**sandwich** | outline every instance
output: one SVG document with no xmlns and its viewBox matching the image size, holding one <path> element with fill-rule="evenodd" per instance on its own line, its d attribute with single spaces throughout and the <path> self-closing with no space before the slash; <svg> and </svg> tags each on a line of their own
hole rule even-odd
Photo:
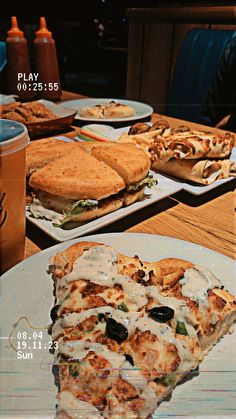
<svg viewBox="0 0 236 419">
<path fill-rule="evenodd" d="M 108 144 L 101 146 L 96 146 L 91 150 L 91 154 L 100 161 L 108 165 L 119 174 L 126 184 L 126 190 L 123 196 L 124 205 L 127 206 L 138 200 L 143 198 L 144 194 L 144 187 L 147 186 L 151 187 L 155 183 L 148 173 L 150 166 L 150 162 L 143 150 L 139 149 L 132 144 L 126 145 L 128 144 L 116 144 L 106 145 Z"/>
<path fill-rule="evenodd" d="M 80 223 L 91 220 L 109 213 L 143 198 L 145 185 L 150 187 L 157 182 L 148 174 L 150 167 L 150 161 L 144 152 L 133 145 L 109 145 L 91 148 L 89 153 L 78 146 L 62 157 L 52 161 L 34 172 L 29 179 L 29 184 L 33 191 L 34 198 L 29 210 L 35 218 L 43 218 L 52 221 L 54 226 L 61 227 L 70 222 Z"/>
</svg>

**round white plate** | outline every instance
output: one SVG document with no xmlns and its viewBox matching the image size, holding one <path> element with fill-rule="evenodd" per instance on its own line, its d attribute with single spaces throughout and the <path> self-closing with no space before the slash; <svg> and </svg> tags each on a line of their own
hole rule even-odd
<svg viewBox="0 0 236 419">
<path fill-rule="evenodd" d="M 138 254 L 142 259 L 151 261 L 167 257 L 179 257 L 207 267 L 215 273 L 229 290 L 236 293 L 235 276 L 235 264 L 233 260 L 223 255 L 192 243 L 168 237 L 147 234 L 125 233 L 114 233 L 88 236 L 56 245 L 37 254 L 25 260 L 10 270 L 1 277 L 1 306 L 0 313 L 2 321 L 0 346 L 2 378 L 0 382 L 1 399 L 0 414 L 7 418 L 13 417 L 24 418 L 28 415 L 33 418 L 46 417 L 54 418 L 57 389 L 55 385 L 52 370 L 53 358 L 48 349 L 51 339 L 47 332 L 46 326 L 50 323 L 50 311 L 53 305 L 53 286 L 51 277 L 47 272 L 49 258 L 57 252 L 63 250 L 73 243 L 84 240 L 101 242 L 112 245 L 119 251 L 131 256 Z M 227 413 L 236 415 L 235 381 L 236 367 L 236 357 L 232 356 L 232 351 L 236 344 L 236 333 L 224 337 L 208 355 L 200 366 L 200 375 L 178 386 L 174 391 L 171 400 L 160 404 L 157 410 L 158 417 L 165 418 L 185 416 L 191 418 L 201 416 L 207 413 L 212 419 L 214 415 L 220 415 L 222 419 Z M 21 319 L 14 332 L 10 344 L 22 346 L 25 340 L 27 348 L 23 352 L 27 354 L 33 353 L 33 359 L 18 359 L 17 354 L 9 345 L 8 338 L 13 329 L 13 325 L 22 316 L 26 316 L 31 325 L 40 329 L 33 329 L 27 325 L 25 319 Z M 23 339 L 22 332 L 26 332 L 26 339 Z M 33 345 L 39 348 L 34 350 Z"/>
<path fill-rule="evenodd" d="M 78 110 L 78 112 L 75 117 L 75 119 L 83 121 L 94 122 L 99 122 L 103 123 L 108 122 L 126 122 L 134 121 L 139 119 L 143 119 L 149 116 L 153 113 L 153 109 L 150 105 L 143 103 L 135 101 L 119 99 L 107 98 L 89 98 L 87 99 L 81 99 L 64 102 L 58 106 L 63 106 L 63 108 L 67 107 L 73 109 Z M 113 101 L 133 107 L 135 109 L 136 113 L 134 116 L 125 118 L 113 118 L 105 119 L 87 118 L 80 116 L 79 110 L 85 107 L 89 107 L 98 105 L 100 104 L 109 103 Z"/>
</svg>

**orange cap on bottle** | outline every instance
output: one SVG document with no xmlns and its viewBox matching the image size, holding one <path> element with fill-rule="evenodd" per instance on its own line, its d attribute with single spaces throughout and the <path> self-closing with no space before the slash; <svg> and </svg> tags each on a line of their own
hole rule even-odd
<svg viewBox="0 0 236 419">
<path fill-rule="evenodd" d="M 11 19 L 11 25 L 12 25 L 11 29 L 7 31 L 8 38 L 9 37 L 24 37 L 24 32 L 19 29 L 17 20 L 16 16 L 12 16 Z"/>
<path fill-rule="evenodd" d="M 37 32 L 36 30 L 36 37 L 39 37 L 52 38 L 52 34 L 47 28 L 45 17 L 40 17 L 40 28 Z"/>
</svg>

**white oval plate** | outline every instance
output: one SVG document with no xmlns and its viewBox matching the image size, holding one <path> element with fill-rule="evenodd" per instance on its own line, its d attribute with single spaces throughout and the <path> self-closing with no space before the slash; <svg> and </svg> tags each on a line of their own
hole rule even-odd
<svg viewBox="0 0 236 419">
<path fill-rule="evenodd" d="M 114 246 L 118 251 L 131 256 L 138 254 L 142 259 L 151 261 L 167 257 L 179 257 L 207 267 L 222 280 L 223 284 L 231 291 L 236 293 L 235 274 L 235 264 L 233 260 L 221 254 L 195 244 L 173 238 L 148 234 L 126 233 L 113 233 L 88 236 L 51 247 L 27 259 L 16 266 L 3 275 L 0 282 L 1 290 L 1 307 L 0 312 L 2 321 L 0 346 L 2 379 L 0 381 L 1 398 L 0 413 L 5 418 L 54 418 L 57 392 L 52 371 L 53 356 L 49 354 L 48 347 L 51 339 L 46 330 L 40 327 L 50 323 L 50 311 L 53 305 L 53 282 L 47 271 L 49 258 L 57 252 L 63 250 L 73 243 L 85 240 L 106 243 Z M 179 418 L 183 416 L 189 418 L 212 418 L 219 415 L 220 419 L 228 417 L 236 417 L 236 399 L 235 395 L 236 369 L 236 359 L 234 352 L 236 345 L 236 333 L 225 336 L 211 351 L 200 366 L 200 372 L 198 376 L 177 386 L 170 400 L 161 403 L 152 418 Z M 26 316 L 31 323 L 40 328 L 35 330 L 28 327 L 23 318 L 12 336 L 18 331 L 27 333 L 26 339 L 15 338 L 11 341 L 15 346 L 22 345 L 25 340 L 27 346 L 26 353 L 33 352 L 33 359 L 17 359 L 17 354 L 9 345 L 7 338 L 11 332 L 14 324 L 22 316 Z M 34 343 L 43 349 L 32 350 Z M 40 332 L 44 335 L 40 339 Z"/>
<path fill-rule="evenodd" d="M 107 98 L 87 98 L 85 99 L 80 99 L 63 102 L 60 106 L 78 110 L 78 112 L 75 117 L 75 119 L 83 121 L 94 122 L 126 122 L 133 121 L 145 118 L 149 116 L 153 113 L 153 109 L 150 105 L 143 103 L 135 101 L 119 99 Z M 136 113 L 134 116 L 125 118 L 113 118 L 105 119 L 87 118 L 80 116 L 79 111 L 82 108 L 86 107 L 90 107 L 105 103 L 109 103 L 113 101 L 133 107 L 135 109 Z"/>
</svg>

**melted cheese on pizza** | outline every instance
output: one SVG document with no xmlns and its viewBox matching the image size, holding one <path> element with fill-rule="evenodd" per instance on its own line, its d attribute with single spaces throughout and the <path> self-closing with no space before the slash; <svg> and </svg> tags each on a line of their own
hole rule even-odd
<svg viewBox="0 0 236 419">
<path fill-rule="evenodd" d="M 58 415 L 65 414 L 67 418 L 81 417 L 71 415 L 70 405 L 79 411 L 90 406 L 104 413 L 102 417 L 114 418 L 118 415 L 128 415 L 133 418 L 145 418 L 153 412 L 158 402 L 168 395 L 179 381 L 190 371 L 196 369 L 203 357 L 203 350 L 210 348 L 236 319 L 236 310 L 235 297 L 224 290 L 220 281 L 207 269 L 180 259 L 166 259 L 156 262 L 142 262 L 137 256 L 132 258 L 121 255 L 110 246 L 104 245 L 86 246 L 76 259 L 76 250 L 73 246 L 73 264 L 65 263 L 65 268 L 56 266 L 54 272 L 56 291 L 56 305 L 59 305 L 58 317 L 52 328 L 52 338 L 59 343 L 54 355 L 59 362 L 60 376 L 60 389 Z M 171 316 L 164 321 L 154 316 L 153 312 L 163 308 L 171 311 Z M 99 417 L 99 412 L 93 409 L 94 417 Z"/>
</svg>

